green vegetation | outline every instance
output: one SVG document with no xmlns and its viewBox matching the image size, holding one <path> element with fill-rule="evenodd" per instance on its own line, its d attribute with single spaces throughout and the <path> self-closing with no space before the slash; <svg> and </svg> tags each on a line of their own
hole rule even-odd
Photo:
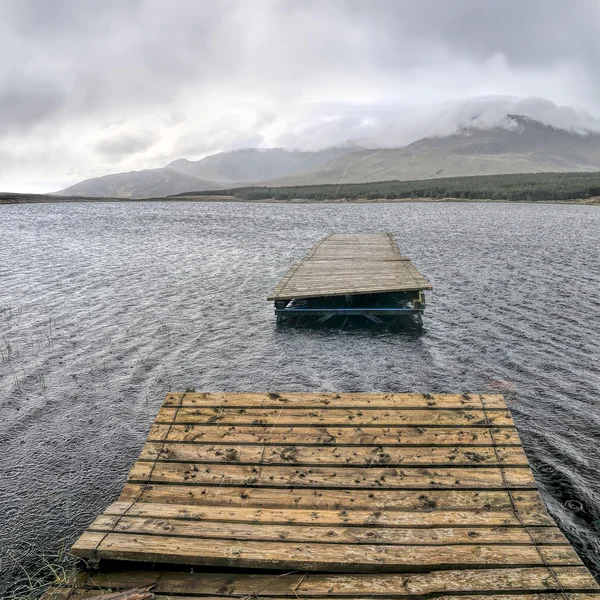
<svg viewBox="0 0 600 600">
<path fill-rule="evenodd" d="M 8 588 L 0 585 L 0 597 L 7 600 L 38 600 L 50 586 L 65 587 L 74 583 L 76 572 L 76 566 L 80 560 L 68 553 L 66 545 L 53 554 L 41 552 L 32 547 L 27 554 L 27 564 L 23 564 L 15 554 L 9 553 L 1 559 L 4 573 L 13 580 L 9 583 L 7 577 Z"/>
<path fill-rule="evenodd" d="M 317 201 L 323 201 L 341 199 L 362 199 L 373 200 L 380 199 L 435 198 L 483 199 L 517 201 L 555 201 L 577 199 L 584 199 L 600 195 L 600 172 L 585 173 L 552 173 L 496 175 L 442 178 L 416 181 L 391 181 L 356 184 L 346 184 L 334 185 L 329 184 L 285 187 L 243 187 L 230 189 L 181 193 L 175 196 L 232 196 L 241 200 L 251 201 L 272 199 L 283 200 L 303 199 Z"/>
</svg>

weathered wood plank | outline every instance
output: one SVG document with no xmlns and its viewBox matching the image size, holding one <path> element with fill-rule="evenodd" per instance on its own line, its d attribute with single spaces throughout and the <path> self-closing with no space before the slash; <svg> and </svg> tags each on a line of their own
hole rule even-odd
<svg viewBox="0 0 600 600">
<path fill-rule="evenodd" d="M 225 539 L 229 540 L 342 544 L 379 544 L 404 546 L 419 545 L 494 545 L 498 544 L 521 545 L 568 545 L 567 540 L 557 527 L 533 527 L 528 530 L 522 527 L 510 527 L 502 526 L 486 527 L 476 526 L 468 527 L 396 528 L 374 527 L 307 526 L 299 524 L 278 525 L 192 519 L 178 511 L 178 516 L 152 518 L 105 514 L 97 517 L 87 530 L 91 532 L 109 532 L 209 539 Z"/>
<path fill-rule="evenodd" d="M 501 489 L 507 485 L 511 488 L 535 488 L 535 482 L 529 468 L 503 468 L 479 466 L 470 468 L 393 468 L 309 467 L 289 466 L 283 467 L 266 465 L 261 467 L 224 464 L 205 465 L 198 463 L 175 463 L 159 462 L 153 463 L 136 461 L 129 474 L 128 481 L 135 483 L 172 483 L 257 486 L 276 487 L 324 487 L 362 489 L 400 489 L 404 488 L 419 489 L 453 488 L 478 489 L 492 488 Z"/>
<path fill-rule="evenodd" d="M 147 442 L 141 451 L 140 460 L 154 460 L 178 462 L 227 463 L 237 464 L 308 465 L 369 467 L 378 466 L 422 466 L 483 465 L 528 466 L 528 461 L 521 447 L 494 448 L 490 447 L 435 447 L 403 448 L 379 446 L 297 446 L 291 445 L 262 447 L 258 445 L 252 446 L 234 446 L 223 444 L 195 444 L 181 443 Z"/>
<path fill-rule="evenodd" d="M 245 393 L 211 392 L 203 393 L 181 392 L 183 393 L 169 393 L 162 406 L 173 407 L 182 405 L 186 407 L 237 408 L 281 408 L 282 406 L 296 408 L 335 408 L 356 409 L 377 408 L 381 409 L 394 408 L 409 409 L 407 408 L 481 409 L 484 400 L 486 409 L 507 409 L 502 395 L 496 394 L 436 394 L 394 393 L 324 393 L 302 392 L 268 393 Z"/>
<path fill-rule="evenodd" d="M 371 509 L 373 510 L 343 509 L 334 510 L 316 509 L 312 510 L 293 508 L 248 508 L 227 504 L 225 495 L 222 505 L 162 504 L 139 501 L 134 504 L 126 511 L 128 516 L 141 516 L 147 518 L 165 518 L 172 517 L 221 522 L 310 525 L 331 526 L 429 527 L 446 526 L 460 527 L 483 526 L 495 527 L 504 526 L 518 527 L 523 524 L 533 527 L 554 525 L 552 519 L 542 510 L 523 508 L 517 517 L 512 509 L 501 511 L 433 510 L 410 511 Z M 115 503 L 106 510 L 104 514 L 124 514 L 120 507 L 115 508 Z"/>
<path fill-rule="evenodd" d="M 571 593 L 546 592 L 535 594 L 502 594 L 468 595 L 452 596 L 448 595 L 434 596 L 439 600 L 600 600 L 600 594 L 591 592 L 583 593 Z M 41 600 L 83 600 L 100 596 L 106 597 L 110 593 L 105 590 L 67 590 L 58 588 L 64 592 L 69 592 L 70 595 L 51 595 L 52 591 L 57 588 L 53 588 L 42 596 Z M 223 596 L 185 595 L 186 600 L 222 600 Z M 154 600 L 170 600 L 174 597 L 179 597 L 175 594 L 168 595 L 153 594 Z M 345 597 L 335 596 L 339 600 L 355 600 L 361 596 L 349 596 Z M 274 596 L 265 597 L 261 593 L 260 600 L 274 600 Z M 389 596 L 396 599 L 402 596 Z M 312 597 L 316 600 L 323 597 Z M 108 600 L 115 600 L 113 597 Z M 128 600 L 126 597 L 121 600 Z"/>
<path fill-rule="evenodd" d="M 520 440 L 516 428 L 492 428 L 494 440 L 490 434 L 490 429 L 476 427 L 466 428 L 446 428 L 408 427 L 391 428 L 379 427 L 287 427 L 267 425 L 259 426 L 206 426 L 201 424 L 195 425 L 167 425 L 155 424 L 151 428 L 148 438 L 150 442 L 170 441 L 175 442 L 220 443 L 274 445 L 299 445 L 308 446 L 324 444 L 332 445 L 411 446 L 494 446 L 520 446 Z"/>
<path fill-rule="evenodd" d="M 44 592 L 40 598 L 40 600 L 68 600 L 69 598 L 78 599 L 91 596 L 92 595 L 99 595 L 104 592 L 100 590 L 89 591 L 77 590 L 71 587 L 51 587 Z"/>
<path fill-rule="evenodd" d="M 426 492 L 401 490 L 334 490 L 302 488 L 251 488 L 236 486 L 196 486 L 161 484 L 144 485 L 128 483 L 124 487 L 120 499 L 126 507 L 136 500 L 147 504 L 221 506 L 233 508 L 304 509 L 311 511 L 344 511 L 349 514 L 355 511 L 367 511 L 365 515 L 385 511 L 422 512 L 443 511 L 487 513 L 498 512 L 512 514 L 514 505 L 526 524 L 553 525 L 538 492 L 533 490 L 512 492 L 481 490 L 474 491 L 456 490 L 430 490 Z"/>
<path fill-rule="evenodd" d="M 371 409 L 367 410 L 353 409 L 299 409 L 283 407 L 278 409 L 256 408 L 218 408 L 200 407 L 196 408 L 162 407 L 156 418 L 156 423 L 203 424 L 235 425 L 263 425 L 283 427 L 288 426 L 306 426 L 315 427 L 319 426 L 376 427 L 404 426 L 417 427 L 487 427 L 491 425 L 495 427 L 514 427 L 514 423 L 508 411 L 492 411 L 459 409 L 451 410 L 442 409 L 432 410 Z"/>
<path fill-rule="evenodd" d="M 82 558 L 99 558 L 185 564 L 195 564 L 201 555 L 203 564 L 211 566 L 270 568 L 277 564 L 292 569 L 344 572 L 358 571 L 363 573 L 432 568 L 470 568 L 483 565 L 492 568 L 506 565 L 531 567 L 541 565 L 579 566 L 581 562 L 571 546 L 489 545 L 404 546 L 401 553 L 396 546 L 382 545 L 366 545 L 286 542 L 257 542 L 253 541 L 188 538 L 182 537 L 85 532 L 72 548 L 72 553 Z"/>
<path fill-rule="evenodd" d="M 289 598 L 334 597 L 340 599 L 350 597 L 405 597 L 460 593 L 482 594 L 497 593 L 542 593 L 555 592 L 561 591 L 575 593 L 583 591 L 599 593 L 600 587 L 585 567 L 556 567 L 551 571 L 547 568 L 482 569 L 450 571 L 446 570 L 423 573 L 353 574 L 340 575 L 323 573 L 262 573 L 244 574 L 207 572 L 201 573 L 158 571 L 103 572 L 91 574 L 83 573 L 79 575 L 78 586 L 83 589 L 107 589 L 140 587 L 154 585 L 153 591 L 158 594 L 193 594 L 227 596 L 242 598 L 250 596 Z"/>
</svg>

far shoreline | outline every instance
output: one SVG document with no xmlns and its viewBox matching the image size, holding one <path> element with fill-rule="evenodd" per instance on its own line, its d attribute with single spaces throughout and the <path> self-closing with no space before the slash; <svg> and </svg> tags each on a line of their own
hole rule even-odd
<svg viewBox="0 0 600 600">
<path fill-rule="evenodd" d="M 320 200 L 301 198 L 281 200 L 273 198 L 249 200 L 229 195 L 202 196 L 198 195 L 143 198 L 83 197 L 75 196 L 61 196 L 37 194 L 0 193 L 0 205 L 41 204 L 84 203 L 100 203 L 104 202 L 115 203 L 150 202 L 224 202 L 250 204 L 378 204 L 419 203 L 490 203 L 513 204 L 557 204 L 595 206 L 600 206 L 600 195 L 589 198 L 577 198 L 565 200 L 515 200 L 480 198 L 481 199 L 448 197 L 440 198 L 423 197 L 415 198 L 334 198 Z"/>
</svg>

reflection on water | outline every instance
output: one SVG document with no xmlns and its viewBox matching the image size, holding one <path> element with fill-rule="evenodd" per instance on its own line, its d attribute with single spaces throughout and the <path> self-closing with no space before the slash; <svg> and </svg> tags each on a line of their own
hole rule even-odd
<svg viewBox="0 0 600 600">
<path fill-rule="evenodd" d="M 403 292 L 391 293 L 360 294 L 343 296 L 331 296 L 280 302 L 281 306 L 275 310 L 276 319 L 278 327 L 293 327 L 308 330 L 322 329 L 343 331 L 347 330 L 371 332 L 408 333 L 422 333 L 422 314 L 415 314 L 410 293 Z"/>
<path fill-rule="evenodd" d="M 351 316 L 337 315 L 322 321 L 322 317 L 302 315 L 290 315 L 283 319 L 278 319 L 276 323 L 278 331 L 283 332 L 290 328 L 307 331 L 347 332 L 361 332 L 372 336 L 386 334 L 418 336 L 424 334 L 424 327 L 419 325 L 413 316 L 375 317 L 381 322 L 376 322 L 364 316 Z"/>
<path fill-rule="evenodd" d="M 0 552 L 14 552 L 24 565 L 31 559 L 31 547 L 49 552 L 74 538 L 117 496 L 131 464 L 137 456 L 166 391 L 192 387 L 201 390 L 492 392 L 504 391 L 544 497 L 554 518 L 592 569 L 599 569 L 599 512 L 600 350 L 600 259 L 598 251 L 600 212 L 596 207 L 547 205 L 463 204 L 262 205 L 185 203 L 108 204 L 0 206 L 0 394 L 2 426 L 0 430 Z M 395 233 L 401 249 L 432 282 L 421 336 L 409 329 L 332 323 L 317 327 L 278 327 L 267 295 L 280 277 L 322 237 L 331 232 L 376 232 L 384 230 Z M 3 561 L 1 578 L 11 581 L 10 565 Z"/>
</svg>

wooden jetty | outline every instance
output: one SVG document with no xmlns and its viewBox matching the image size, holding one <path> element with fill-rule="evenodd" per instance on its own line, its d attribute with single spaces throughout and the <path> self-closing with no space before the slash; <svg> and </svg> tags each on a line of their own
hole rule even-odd
<svg viewBox="0 0 600 600">
<path fill-rule="evenodd" d="M 267 599 L 334 598 L 338 600 L 384 598 L 502 599 L 539 600 L 600 600 L 600 588 L 545 510 L 509 411 L 501 395 L 322 393 L 169 393 L 119 497 L 89 527 L 71 549 L 75 555 L 99 564 L 99 570 L 81 571 L 69 586 L 51 588 L 45 599 L 75 600 L 149 586 L 158 599 L 263 598 Z"/>
<path fill-rule="evenodd" d="M 317 316 L 323 321 L 337 315 L 352 316 L 361 315 L 379 323 L 382 316 L 397 316 L 403 314 L 415 314 L 420 325 L 425 305 L 424 291 L 431 289 L 431 285 L 419 272 L 408 257 L 403 256 L 390 233 L 374 234 L 332 234 L 323 239 L 312 248 L 303 260 L 291 267 L 267 298 L 275 303 L 275 311 L 279 319 L 288 316 Z M 314 304 L 315 299 L 343 299 L 345 304 Z M 300 300 L 314 302 L 308 303 L 297 304 Z"/>
</svg>

